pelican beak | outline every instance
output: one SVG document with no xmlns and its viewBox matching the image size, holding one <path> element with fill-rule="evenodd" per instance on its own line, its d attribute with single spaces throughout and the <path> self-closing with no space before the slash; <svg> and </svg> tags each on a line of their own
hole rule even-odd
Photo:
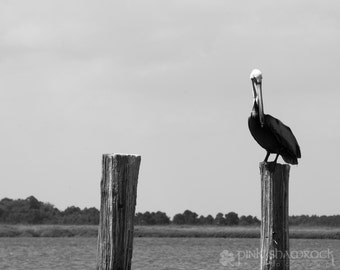
<svg viewBox="0 0 340 270">
<path fill-rule="evenodd" d="M 259 109 L 259 118 L 262 128 L 264 125 L 264 110 L 263 106 L 262 89 L 262 82 L 257 82 L 255 79 L 253 82 L 253 89 L 254 93 L 255 101 L 258 105 Z"/>
</svg>

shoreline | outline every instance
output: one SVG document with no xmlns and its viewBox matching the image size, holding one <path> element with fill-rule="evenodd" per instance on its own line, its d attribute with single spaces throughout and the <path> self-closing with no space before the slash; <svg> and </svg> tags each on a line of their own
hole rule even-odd
<svg viewBox="0 0 340 270">
<path fill-rule="evenodd" d="M 214 226 L 176 225 L 153 225 L 143 226 L 137 225 L 134 230 L 134 237 L 160 237 L 183 238 L 187 237 L 202 238 L 260 238 L 260 226 Z M 98 225 L 22 225 L 0 224 L 0 237 L 97 237 L 98 233 Z M 317 227 L 295 226 L 290 228 L 290 239 L 340 239 L 340 228 L 332 227 Z"/>
</svg>

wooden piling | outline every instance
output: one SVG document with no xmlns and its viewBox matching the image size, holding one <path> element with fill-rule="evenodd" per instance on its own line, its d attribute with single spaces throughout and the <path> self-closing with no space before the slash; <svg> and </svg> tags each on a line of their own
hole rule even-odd
<svg viewBox="0 0 340 270">
<path fill-rule="evenodd" d="M 289 270 L 289 238 L 288 215 L 288 192 L 289 174 L 290 166 L 288 165 L 276 164 L 276 166 L 272 163 L 260 162 L 261 182 L 261 234 L 261 270 Z"/>
<path fill-rule="evenodd" d="M 141 157 L 133 155 L 113 154 L 104 154 L 102 158 L 101 202 L 100 217 L 97 251 L 97 270 L 131 270 L 131 263 L 133 244 L 134 219 L 137 190 L 137 184 Z"/>
</svg>

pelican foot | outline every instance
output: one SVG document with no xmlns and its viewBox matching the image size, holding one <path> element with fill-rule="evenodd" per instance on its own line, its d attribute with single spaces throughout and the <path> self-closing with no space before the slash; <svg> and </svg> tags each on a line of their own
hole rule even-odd
<svg viewBox="0 0 340 270">
<path fill-rule="evenodd" d="M 268 169 L 271 173 L 275 173 L 274 172 L 276 168 L 276 164 L 278 164 L 274 161 L 272 162 L 267 162 L 267 164 L 266 164 Z"/>
</svg>

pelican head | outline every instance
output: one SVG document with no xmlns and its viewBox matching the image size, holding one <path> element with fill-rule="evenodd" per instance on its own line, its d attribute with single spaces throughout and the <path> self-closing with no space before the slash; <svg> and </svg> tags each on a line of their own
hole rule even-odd
<svg viewBox="0 0 340 270">
<path fill-rule="evenodd" d="M 253 92 L 254 104 L 256 103 L 258 107 L 259 118 L 262 128 L 264 124 L 264 111 L 263 107 L 262 90 L 262 72 L 258 69 L 253 69 L 250 75 L 250 80 L 251 78 L 253 88 Z"/>
<path fill-rule="evenodd" d="M 258 69 L 253 69 L 250 75 L 250 79 L 253 80 L 254 80 L 258 83 L 261 83 L 262 81 L 262 72 Z"/>
</svg>

